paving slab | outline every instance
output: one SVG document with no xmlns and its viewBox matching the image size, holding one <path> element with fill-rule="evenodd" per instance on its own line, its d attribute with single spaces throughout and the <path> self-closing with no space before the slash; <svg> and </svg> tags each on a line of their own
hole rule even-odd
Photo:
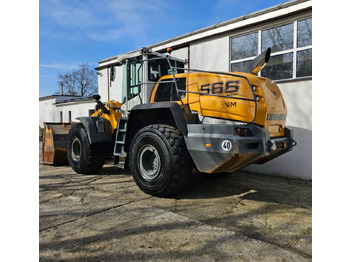
<svg viewBox="0 0 350 262">
<path fill-rule="evenodd" d="M 245 172 L 240 172 L 227 176 L 214 176 L 195 173 L 192 184 L 172 198 L 159 198 L 150 196 L 142 192 L 133 181 L 132 176 L 128 170 L 120 170 L 107 163 L 101 171 L 92 175 L 78 175 L 68 166 L 49 166 L 40 164 L 39 171 L 40 233 L 40 261 L 310 261 L 312 257 L 312 182 L 259 175 Z"/>
<path fill-rule="evenodd" d="M 206 224 L 169 211 L 136 203 L 132 203 L 118 207 L 62 225 L 55 229 L 52 228 L 41 232 L 40 243 L 40 260 L 45 261 L 309 261 L 302 256 L 279 247 L 257 240 L 241 236 L 237 236 L 235 232 L 212 226 Z"/>
<path fill-rule="evenodd" d="M 179 194 L 176 199 L 149 199 L 141 201 L 141 203 L 165 209 L 205 223 L 232 231 L 236 233 L 273 244 L 300 254 L 306 257 L 312 257 L 312 219 L 310 183 L 303 181 L 282 179 L 273 177 L 262 177 L 248 173 L 239 172 L 230 176 L 218 179 L 199 176 L 193 188 Z M 262 183 L 265 179 L 266 187 Z"/>
</svg>

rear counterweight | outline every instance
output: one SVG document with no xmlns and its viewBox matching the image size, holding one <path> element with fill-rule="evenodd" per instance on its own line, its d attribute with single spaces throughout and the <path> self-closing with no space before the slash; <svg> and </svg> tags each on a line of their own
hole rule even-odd
<svg viewBox="0 0 350 262">
<path fill-rule="evenodd" d="M 270 156 L 284 153 L 290 150 L 294 141 L 291 137 L 288 131 L 287 136 L 283 137 L 270 139 L 270 135 L 268 131 L 260 127 L 253 125 L 197 125 L 188 125 L 188 134 L 185 138 L 187 148 L 197 168 L 200 172 L 209 173 L 234 172 L 248 165 L 265 158 L 268 162 Z M 273 140 L 278 140 L 278 143 L 285 146 L 275 147 L 272 146 L 276 144 Z"/>
</svg>

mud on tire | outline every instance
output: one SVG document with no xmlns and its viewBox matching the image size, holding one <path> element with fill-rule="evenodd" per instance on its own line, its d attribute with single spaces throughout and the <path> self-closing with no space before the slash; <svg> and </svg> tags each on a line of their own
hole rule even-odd
<svg viewBox="0 0 350 262">
<path fill-rule="evenodd" d="M 68 133 L 67 154 L 68 162 L 74 171 L 81 174 L 86 174 L 93 173 L 99 170 L 103 167 L 105 160 L 104 155 L 99 154 L 94 151 L 94 146 L 90 144 L 86 130 L 82 124 L 74 124 Z"/>
<path fill-rule="evenodd" d="M 132 142 L 129 153 L 130 159 L 130 167 L 134 180 L 141 190 L 148 194 L 156 196 L 169 196 L 174 194 L 184 187 L 188 182 L 192 172 L 193 166 L 192 160 L 187 150 L 183 136 L 176 128 L 166 125 L 157 124 L 148 126 L 141 129 L 135 136 Z"/>
</svg>

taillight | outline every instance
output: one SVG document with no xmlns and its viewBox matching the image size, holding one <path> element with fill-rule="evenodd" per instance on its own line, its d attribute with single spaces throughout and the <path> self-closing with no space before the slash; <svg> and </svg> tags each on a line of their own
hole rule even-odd
<svg viewBox="0 0 350 262">
<path fill-rule="evenodd" d="M 245 128 L 236 128 L 236 133 L 238 136 L 247 137 L 252 136 L 252 134 L 250 130 Z"/>
<path fill-rule="evenodd" d="M 246 136 L 250 136 L 250 131 L 248 129 L 244 129 L 243 134 L 243 136 L 248 137 Z"/>
</svg>

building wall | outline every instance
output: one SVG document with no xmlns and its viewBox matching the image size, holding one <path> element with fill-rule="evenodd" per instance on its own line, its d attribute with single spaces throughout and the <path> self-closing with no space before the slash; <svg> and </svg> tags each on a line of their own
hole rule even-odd
<svg viewBox="0 0 350 262">
<path fill-rule="evenodd" d="M 287 106 L 288 113 L 287 120 L 287 126 L 295 126 L 306 129 L 312 130 L 312 81 L 310 78 L 309 80 L 297 81 L 285 83 L 277 83 L 282 93 Z"/>
<path fill-rule="evenodd" d="M 190 67 L 194 69 L 210 70 L 221 71 L 228 71 L 229 59 L 229 37 L 217 37 L 212 39 L 199 41 L 191 44 L 190 49 Z"/>
<path fill-rule="evenodd" d="M 84 101 L 67 103 L 57 104 L 56 107 L 56 112 L 57 110 L 56 116 L 58 116 L 58 120 L 57 117 L 55 122 L 59 122 L 60 112 L 62 112 L 63 118 L 63 122 L 69 122 L 69 110 L 71 113 L 71 121 L 73 122 L 77 122 L 76 118 L 79 117 L 84 117 L 89 116 L 89 110 L 94 110 L 95 108 L 96 103 L 95 102 L 90 100 L 91 101 Z"/>
<path fill-rule="evenodd" d="M 109 89 L 108 91 L 109 84 L 109 80 L 108 69 L 106 68 L 103 69 L 98 71 L 99 75 L 98 76 L 98 92 L 101 97 L 101 101 L 104 102 L 108 101 L 108 97 Z"/>
<path fill-rule="evenodd" d="M 39 100 L 39 126 L 43 127 L 43 122 L 60 122 L 60 112 L 62 112 L 63 122 L 69 122 L 69 111 L 71 111 L 71 120 L 76 122 L 75 118 L 82 116 L 89 116 L 89 110 L 94 110 L 96 103 L 92 100 L 75 102 L 63 103 L 56 104 L 57 98 L 53 97 L 50 97 L 46 99 Z"/>
<path fill-rule="evenodd" d="M 122 92 L 123 74 L 123 66 L 118 66 L 113 70 L 116 70 L 116 74 L 115 81 L 113 81 L 111 82 L 110 93 L 110 100 L 114 100 L 117 101 L 122 102 Z M 104 101 L 108 101 L 106 100 L 101 100 Z"/>
<path fill-rule="evenodd" d="M 55 97 L 51 97 L 43 100 L 39 100 L 39 126 L 42 127 L 43 127 L 43 122 L 55 122 L 58 116 L 59 119 L 59 114 L 57 117 L 56 114 L 56 109 L 54 105 L 55 101 Z"/>
<path fill-rule="evenodd" d="M 189 54 L 189 48 L 187 45 L 186 47 L 180 48 L 176 50 L 173 50 L 171 54 L 171 56 L 173 56 L 184 60 L 189 59 L 188 52 Z M 187 65 L 184 66 L 187 67 Z"/>
</svg>

